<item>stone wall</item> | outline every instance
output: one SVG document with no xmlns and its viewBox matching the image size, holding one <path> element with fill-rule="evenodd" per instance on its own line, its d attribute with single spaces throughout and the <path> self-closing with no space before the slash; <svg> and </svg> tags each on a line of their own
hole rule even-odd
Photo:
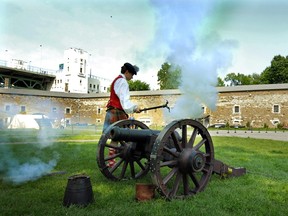
<svg viewBox="0 0 288 216">
<path fill-rule="evenodd" d="M 7 125 L 13 116 L 20 113 L 25 114 L 43 113 L 53 120 L 58 121 L 63 119 L 70 124 L 91 124 L 102 125 L 105 117 L 106 104 L 109 98 L 109 94 L 105 93 L 99 94 L 80 94 L 39 91 L 34 90 L 4 89 L 0 89 L 0 116 L 2 126 Z M 269 127 L 275 127 L 275 122 L 280 122 L 281 124 L 288 125 L 288 83 L 281 85 L 270 85 L 238 87 L 224 87 L 218 88 L 219 93 L 218 98 L 217 109 L 213 111 L 206 109 L 204 115 L 210 115 L 209 122 L 211 124 L 222 122 L 229 125 L 238 124 L 245 126 L 249 124 L 254 127 L 263 127 L 265 123 Z M 153 91 L 131 92 L 131 99 L 142 108 L 165 104 L 166 100 L 170 101 L 168 105 L 172 108 L 181 94 L 178 90 L 167 90 L 163 91 Z M 149 126 L 154 125 L 165 125 L 170 122 L 166 118 L 168 115 L 168 109 L 158 109 L 131 115 L 131 117 L 143 121 L 149 121 Z M 279 113 L 273 112 L 273 105 L 279 106 Z M 235 113 L 235 106 L 238 106 L 239 112 Z"/>
<path fill-rule="evenodd" d="M 109 98 L 109 94 L 101 93 L 103 94 L 79 94 L 67 93 L 47 92 L 31 90 L 0 89 L 0 96 L 1 101 L 0 108 L 0 119 L 2 119 L 2 125 L 7 125 L 15 114 L 29 114 L 42 113 L 48 116 L 49 118 L 60 122 L 63 118 L 67 124 L 91 124 L 102 125 L 104 121 L 106 110 L 106 105 Z M 148 92 L 138 94 L 134 92 L 131 95 L 131 100 L 142 108 L 161 105 L 166 103 L 166 100 L 173 104 L 180 93 L 173 93 L 163 94 L 163 92 Z M 165 124 L 163 116 L 163 109 L 158 109 L 156 110 L 151 110 L 143 112 L 139 114 L 132 114 L 129 116 L 142 121 L 149 120 L 149 124 L 156 126 Z M 25 112 L 21 111 L 21 106 L 25 106 Z M 9 110 L 7 110 L 6 106 L 9 106 Z"/>
<path fill-rule="evenodd" d="M 266 91 L 262 91 L 228 92 L 220 92 L 218 96 L 217 110 L 212 113 L 213 119 L 210 119 L 214 122 L 220 122 L 229 123 L 229 125 L 233 125 L 233 120 L 240 120 L 241 125 L 245 126 L 250 124 L 253 127 L 264 127 L 265 123 L 269 127 L 275 127 L 275 123 L 274 125 L 273 122 L 279 122 L 285 125 L 288 125 L 288 90 L 270 90 Z M 279 105 L 280 112 L 278 113 L 273 112 L 273 105 Z M 234 106 L 239 106 L 239 113 L 234 113 Z"/>
</svg>

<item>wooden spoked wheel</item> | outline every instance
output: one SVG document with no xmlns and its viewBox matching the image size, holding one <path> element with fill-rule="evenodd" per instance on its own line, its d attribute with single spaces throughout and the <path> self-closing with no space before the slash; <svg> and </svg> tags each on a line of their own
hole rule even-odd
<svg viewBox="0 0 288 216">
<path fill-rule="evenodd" d="M 157 187 L 159 193 L 168 199 L 177 198 L 184 198 L 195 194 L 204 190 L 212 174 L 214 157 L 214 149 L 211 137 L 206 128 L 200 123 L 194 120 L 188 119 L 174 121 L 167 125 L 159 134 L 153 146 L 150 158 L 150 168 L 152 175 L 153 182 Z"/>
<path fill-rule="evenodd" d="M 116 180 L 114 181 L 125 179 L 137 179 L 147 174 L 149 170 L 149 155 L 144 155 L 140 152 L 136 150 L 136 143 L 133 142 L 119 141 L 116 142 L 111 140 L 110 131 L 116 126 L 123 128 L 127 128 L 140 130 L 145 129 L 150 129 L 145 124 L 139 121 L 135 120 L 123 120 L 116 122 L 109 126 L 102 135 L 99 141 L 97 149 L 97 164 L 104 176 L 111 180 Z"/>
</svg>

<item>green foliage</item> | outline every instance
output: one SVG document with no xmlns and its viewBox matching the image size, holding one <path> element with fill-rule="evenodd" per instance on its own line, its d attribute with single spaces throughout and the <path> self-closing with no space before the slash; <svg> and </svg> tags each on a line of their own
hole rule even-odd
<svg viewBox="0 0 288 216">
<path fill-rule="evenodd" d="M 130 91 L 139 91 L 150 90 L 150 88 L 149 84 L 146 83 L 139 80 L 134 80 L 136 81 L 131 80 L 129 81 L 128 82 Z"/>
<path fill-rule="evenodd" d="M 284 125 L 285 124 L 280 123 L 278 124 L 277 125 L 278 130 L 279 129 L 283 129 Z"/>
<path fill-rule="evenodd" d="M 176 89 L 179 87 L 181 79 L 181 71 L 180 67 L 175 66 L 168 64 L 170 63 L 164 62 L 166 63 L 162 64 L 161 68 L 158 72 L 157 74 L 158 78 L 158 83 L 160 86 L 160 90 L 167 89 Z"/>
<path fill-rule="evenodd" d="M 250 85 L 251 83 L 251 76 L 247 76 L 243 74 L 238 73 L 238 74 L 233 73 L 229 73 L 229 75 L 228 73 L 224 79 L 226 82 L 230 82 L 230 86 L 245 85 Z"/>
<path fill-rule="evenodd" d="M 276 55 L 271 62 L 271 66 L 268 67 L 260 74 L 253 73 L 252 75 L 246 75 L 239 73 L 230 73 L 225 76 L 224 80 L 229 83 L 230 86 L 245 85 L 266 84 L 288 83 L 288 56 L 284 57 L 280 55 Z M 218 82 L 219 84 L 219 79 Z"/>
<path fill-rule="evenodd" d="M 219 77 L 217 77 L 217 86 L 220 87 L 225 86 L 225 84 L 223 80 Z"/>
<path fill-rule="evenodd" d="M 261 74 L 263 84 L 264 83 L 270 84 L 283 83 L 288 83 L 288 56 L 284 57 L 280 55 L 276 55 L 271 62 L 271 66 L 267 67 Z"/>
<path fill-rule="evenodd" d="M 247 75 L 239 73 L 235 74 L 236 73 L 228 73 L 224 79 L 225 81 L 231 83 L 228 85 L 232 86 L 243 85 L 250 85 L 263 84 L 262 78 L 261 75 L 254 73 L 251 75 Z"/>
<path fill-rule="evenodd" d="M 263 84 L 261 75 L 260 75 L 256 73 L 251 74 L 253 75 L 249 75 L 247 76 L 251 79 L 250 82 L 252 85 Z"/>
</svg>

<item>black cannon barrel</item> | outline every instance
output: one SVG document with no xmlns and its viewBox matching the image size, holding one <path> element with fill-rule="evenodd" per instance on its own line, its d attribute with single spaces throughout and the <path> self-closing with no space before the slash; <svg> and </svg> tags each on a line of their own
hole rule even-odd
<svg viewBox="0 0 288 216">
<path fill-rule="evenodd" d="M 145 141 L 149 140 L 152 136 L 156 136 L 161 132 L 157 130 L 145 129 L 139 129 L 121 128 L 117 126 L 116 126 L 112 128 L 110 133 L 112 141 L 113 140 L 118 141 L 137 142 L 141 141 Z"/>
</svg>

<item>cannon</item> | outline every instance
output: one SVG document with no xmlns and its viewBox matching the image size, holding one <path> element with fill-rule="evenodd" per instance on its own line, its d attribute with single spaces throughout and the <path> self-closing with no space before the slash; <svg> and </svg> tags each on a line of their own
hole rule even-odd
<svg viewBox="0 0 288 216">
<path fill-rule="evenodd" d="M 104 132 L 100 138 L 97 149 L 97 163 L 100 170 L 106 178 L 114 181 L 128 179 L 138 179 L 144 176 L 150 171 L 153 183 L 156 187 L 158 192 L 164 197 L 168 199 L 189 197 L 204 190 L 208 183 L 212 174 L 217 174 L 224 178 L 232 176 L 240 176 L 246 173 L 246 169 L 230 167 L 221 161 L 214 158 L 214 146 L 210 135 L 208 131 L 199 121 L 191 119 L 182 119 L 173 121 L 166 126 L 161 131 L 149 129 L 144 123 L 136 120 L 121 120 L 110 125 Z"/>
</svg>

